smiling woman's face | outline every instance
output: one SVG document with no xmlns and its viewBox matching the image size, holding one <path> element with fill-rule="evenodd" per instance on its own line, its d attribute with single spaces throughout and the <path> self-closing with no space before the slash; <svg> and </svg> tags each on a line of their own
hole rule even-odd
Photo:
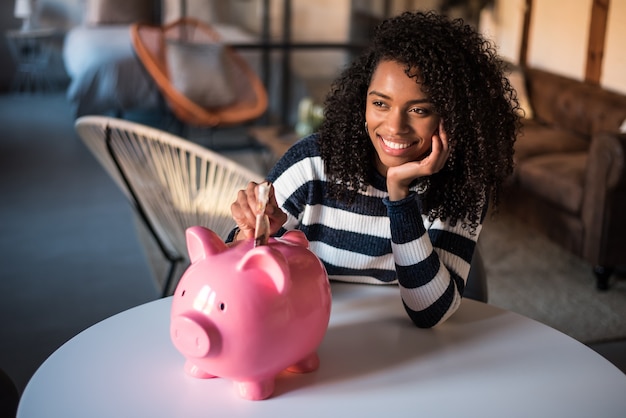
<svg viewBox="0 0 626 418">
<path fill-rule="evenodd" d="M 434 112 L 434 107 L 414 79 L 407 76 L 404 70 L 404 65 L 394 61 L 381 61 L 373 74 L 367 93 L 365 118 L 367 123 L 368 134 L 373 144 L 377 154 L 376 169 L 385 176 L 388 168 L 398 166 L 407 162 L 419 160 L 425 157 L 430 151 L 433 134 L 437 133 L 440 117 Z"/>
</svg>

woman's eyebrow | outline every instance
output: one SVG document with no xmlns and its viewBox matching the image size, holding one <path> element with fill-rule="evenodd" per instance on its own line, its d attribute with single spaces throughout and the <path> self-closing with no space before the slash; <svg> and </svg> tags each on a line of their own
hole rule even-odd
<svg viewBox="0 0 626 418">
<path fill-rule="evenodd" d="M 391 97 L 387 95 L 377 91 L 373 90 L 369 92 L 368 95 L 371 95 L 378 96 L 385 99 L 391 99 Z"/>
<path fill-rule="evenodd" d="M 391 100 L 391 97 L 383 93 L 379 92 L 375 90 L 373 90 L 368 93 L 368 96 L 377 96 L 384 99 Z M 424 98 L 422 99 L 418 99 L 412 100 L 408 103 L 413 104 L 424 104 L 424 103 L 428 104 L 432 104 L 432 103 L 428 98 Z"/>
</svg>

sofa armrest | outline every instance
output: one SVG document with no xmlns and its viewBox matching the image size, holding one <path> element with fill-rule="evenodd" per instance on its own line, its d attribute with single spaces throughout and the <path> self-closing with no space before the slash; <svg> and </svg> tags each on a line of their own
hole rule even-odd
<svg viewBox="0 0 626 418">
<path fill-rule="evenodd" d="M 612 133 L 600 133 L 593 136 L 589 151 L 583 197 L 582 217 L 586 237 L 582 255 L 596 265 L 601 265 L 615 263 L 611 248 L 615 247 L 615 241 L 623 241 L 623 235 L 626 231 L 626 218 L 623 214 L 626 207 L 626 134 Z"/>
</svg>

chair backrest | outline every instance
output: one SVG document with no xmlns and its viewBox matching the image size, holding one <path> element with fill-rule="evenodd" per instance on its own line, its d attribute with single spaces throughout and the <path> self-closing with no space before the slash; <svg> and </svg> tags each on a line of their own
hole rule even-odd
<svg viewBox="0 0 626 418">
<path fill-rule="evenodd" d="M 469 273 L 463 295 L 464 297 L 487 303 L 488 301 L 488 284 L 487 275 L 479 245 L 476 245 L 475 251 L 472 259 Z"/>
<path fill-rule="evenodd" d="M 227 106 L 212 108 L 202 107 L 175 88 L 172 82 L 167 61 L 167 40 L 178 40 L 196 44 L 221 42 L 220 35 L 208 25 L 193 18 L 185 17 L 163 26 L 154 26 L 137 22 L 131 26 L 131 41 L 138 58 L 154 80 L 171 110 L 180 121 L 194 126 L 211 127 L 241 124 L 259 118 L 266 110 L 268 106 L 267 91 L 261 80 L 244 58 L 233 49 L 226 46 L 225 51 L 233 65 L 231 78 L 235 83 L 234 89 L 236 100 Z"/>
<path fill-rule="evenodd" d="M 245 188 L 249 181 L 263 182 L 262 176 L 217 153 L 174 135 L 133 122 L 102 116 L 85 116 L 78 119 L 75 124 L 76 130 L 82 140 L 126 195 L 133 206 L 139 213 L 169 261 L 188 261 L 185 232 L 189 226 L 201 225 L 211 229 L 224 239 L 235 226 L 230 213 L 230 207 L 240 189 Z M 166 283 L 165 293 L 170 284 Z"/>
</svg>

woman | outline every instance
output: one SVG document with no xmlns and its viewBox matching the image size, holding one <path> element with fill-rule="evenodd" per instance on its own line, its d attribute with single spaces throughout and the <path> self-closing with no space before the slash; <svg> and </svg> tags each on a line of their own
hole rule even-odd
<svg viewBox="0 0 626 418">
<path fill-rule="evenodd" d="M 287 229 L 300 229 L 307 235 L 312 249 L 324 263 L 332 279 L 373 284 L 397 283 L 407 313 L 418 327 L 431 327 L 444 321 L 459 307 L 483 219 L 489 203 L 497 205 L 503 181 L 511 174 L 513 166 L 513 146 L 520 123 L 516 111 L 519 107 L 513 90 L 504 74 L 504 64 L 498 57 L 494 48 L 469 26 L 458 20 L 452 21 L 434 13 L 406 12 L 379 25 L 369 49 L 347 68 L 334 83 L 325 101 L 324 120 L 318 133 L 300 140 L 280 159 L 267 178 L 274 186 L 266 209 L 272 234 L 279 235 Z M 238 227 L 229 238 L 240 239 L 253 237 L 255 224 L 256 184 L 252 183 L 240 192 L 231 209 Z"/>
</svg>

